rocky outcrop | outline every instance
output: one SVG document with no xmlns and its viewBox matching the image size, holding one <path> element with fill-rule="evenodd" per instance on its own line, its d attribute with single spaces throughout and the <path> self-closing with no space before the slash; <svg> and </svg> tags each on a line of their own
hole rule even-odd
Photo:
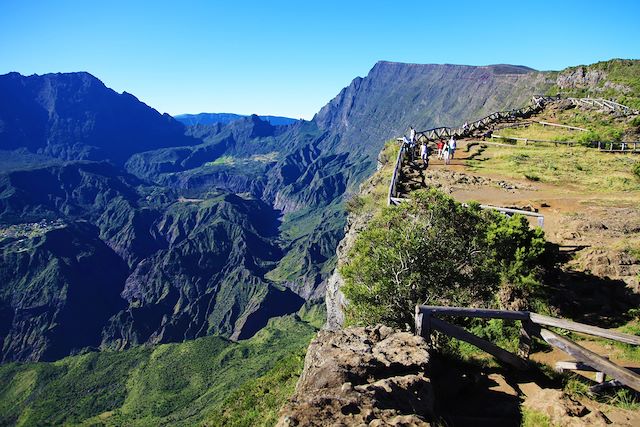
<svg viewBox="0 0 640 427">
<path fill-rule="evenodd" d="M 366 225 L 371 217 L 370 213 L 355 215 L 349 215 L 345 229 L 345 236 L 339 244 L 336 252 L 338 260 L 337 263 L 338 267 L 334 271 L 327 282 L 326 289 L 325 301 L 327 309 L 327 321 L 325 325 L 325 329 L 334 330 L 341 328 L 344 322 L 344 315 L 343 308 L 346 303 L 344 296 L 340 290 L 344 284 L 344 280 L 339 271 L 339 266 L 347 260 L 347 255 L 355 240 L 358 234 Z"/>
<path fill-rule="evenodd" d="M 586 89 L 597 92 L 601 92 L 607 89 L 612 89 L 624 93 L 632 92 L 631 88 L 625 85 L 608 81 L 608 76 L 605 71 L 582 66 L 580 67 L 570 68 L 560 73 L 557 78 L 556 83 L 559 88 L 563 90 L 580 89 Z"/>
<path fill-rule="evenodd" d="M 429 378 L 425 375 L 428 371 L 429 355 L 425 339 L 403 332 L 397 332 L 387 327 L 378 325 L 374 327 L 352 328 L 339 331 L 321 331 L 308 348 L 304 369 L 293 396 L 283 409 L 277 426 L 323 426 L 327 425 L 412 426 L 428 425 L 433 416 L 433 390 Z"/>
</svg>

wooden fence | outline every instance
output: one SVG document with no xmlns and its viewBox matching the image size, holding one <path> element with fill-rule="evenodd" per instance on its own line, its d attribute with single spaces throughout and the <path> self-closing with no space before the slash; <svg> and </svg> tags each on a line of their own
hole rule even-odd
<svg viewBox="0 0 640 427">
<path fill-rule="evenodd" d="M 415 311 L 415 321 L 416 333 L 430 341 L 431 330 L 436 330 L 447 335 L 467 342 L 494 356 L 499 360 L 518 369 L 527 369 L 529 365 L 527 361 L 533 337 L 537 337 L 572 356 L 576 361 L 559 362 L 558 367 L 570 370 L 574 365 L 577 369 L 587 366 L 601 374 L 600 378 L 604 381 L 604 373 L 635 390 L 640 392 L 640 375 L 627 368 L 622 367 L 566 338 L 541 326 L 554 327 L 608 339 L 632 345 L 640 345 L 640 337 L 571 321 L 538 314 L 533 312 L 453 307 L 417 305 Z M 496 319 L 520 321 L 522 325 L 520 340 L 520 356 L 501 348 L 492 343 L 440 318 L 443 316 Z"/>
<path fill-rule="evenodd" d="M 440 139 L 453 137 L 457 138 L 469 136 L 476 131 L 481 131 L 489 128 L 489 126 L 497 122 L 512 121 L 516 119 L 528 118 L 532 115 L 542 110 L 548 103 L 562 100 L 561 96 L 550 96 L 534 95 L 531 100 L 530 104 L 522 108 L 505 111 L 495 112 L 487 116 L 468 124 L 467 128 L 461 127 L 456 128 L 446 127 L 438 127 L 421 131 L 416 133 L 416 138 L 417 142 L 428 142 Z M 585 106 L 598 107 L 611 112 L 615 112 L 625 114 L 640 114 L 640 111 L 631 108 L 615 102 L 599 98 L 563 98 L 575 105 L 580 106 Z M 562 126 L 579 130 L 587 130 L 568 126 Z M 549 123 L 544 123 L 544 125 L 556 125 Z"/>
<path fill-rule="evenodd" d="M 458 138 L 470 135 L 476 131 L 481 131 L 486 129 L 491 125 L 497 122 L 508 121 L 523 118 L 527 118 L 543 109 L 546 103 L 557 100 L 555 97 L 550 97 L 534 96 L 530 105 L 517 109 L 496 112 L 492 113 L 487 116 L 473 122 L 467 124 L 467 127 L 449 128 L 451 127 L 439 127 L 417 132 L 416 137 L 417 142 L 425 142 L 434 141 L 443 138 L 448 138 L 453 137 Z"/>
<path fill-rule="evenodd" d="M 582 106 L 586 106 L 600 109 L 612 112 L 619 113 L 626 115 L 636 114 L 640 114 L 640 111 L 631 108 L 613 101 L 601 98 L 573 98 L 571 97 L 566 99 L 571 102 L 575 105 Z"/>
<path fill-rule="evenodd" d="M 401 144 L 394 167 L 391 180 L 389 187 L 387 203 L 389 205 L 393 204 L 396 205 L 400 203 L 403 199 L 397 197 L 398 193 L 397 186 L 402 173 L 402 166 L 404 158 L 406 154 L 407 149 L 406 145 L 402 143 L 403 139 L 398 137 L 398 140 Z"/>
<path fill-rule="evenodd" d="M 587 146 L 595 148 L 602 152 L 625 153 L 631 153 L 640 154 L 640 142 L 599 142 L 593 142 L 587 143 Z M 523 141 L 525 145 L 532 143 L 554 144 L 555 146 L 562 145 L 572 146 L 573 145 L 584 145 L 583 143 L 576 141 L 560 141 L 536 139 L 508 136 L 504 136 L 496 134 L 492 134 L 491 139 L 500 139 L 506 141 Z"/>
</svg>

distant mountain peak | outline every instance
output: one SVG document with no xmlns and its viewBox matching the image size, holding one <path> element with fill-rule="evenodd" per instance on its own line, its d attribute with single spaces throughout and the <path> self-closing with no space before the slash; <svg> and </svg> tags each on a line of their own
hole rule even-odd
<svg viewBox="0 0 640 427">
<path fill-rule="evenodd" d="M 261 115 L 251 114 L 250 116 L 231 113 L 203 113 L 196 114 L 182 114 L 174 116 L 175 119 L 188 126 L 195 125 L 206 125 L 218 123 L 225 124 L 248 117 L 257 116 L 260 120 L 268 122 L 274 126 L 289 125 L 298 121 L 299 120 L 287 117 L 267 115 Z"/>
</svg>

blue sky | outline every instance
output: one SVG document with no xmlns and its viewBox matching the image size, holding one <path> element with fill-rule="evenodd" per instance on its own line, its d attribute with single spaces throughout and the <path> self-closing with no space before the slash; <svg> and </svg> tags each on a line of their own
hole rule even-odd
<svg viewBox="0 0 640 427">
<path fill-rule="evenodd" d="M 13 70 L 25 74 L 55 72 L 88 71 L 119 92 L 127 91 L 162 112 L 173 114 L 207 112 L 257 113 L 310 118 L 356 76 L 364 76 L 378 60 L 420 63 L 448 63 L 478 65 L 510 63 L 546 70 L 615 58 L 640 58 L 640 1 L 477 1 L 332 1 L 156 1 L 152 2 L 120 1 L 58 1 L 0 0 L 0 75 Z"/>
</svg>

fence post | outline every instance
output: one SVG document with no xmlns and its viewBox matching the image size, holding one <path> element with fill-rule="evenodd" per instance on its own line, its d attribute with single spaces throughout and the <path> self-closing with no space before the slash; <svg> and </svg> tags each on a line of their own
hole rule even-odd
<svg viewBox="0 0 640 427">
<path fill-rule="evenodd" d="M 416 335 L 421 336 L 430 344 L 431 326 L 430 324 L 431 314 L 429 310 L 422 311 L 418 304 L 415 308 L 415 323 Z"/>
</svg>

